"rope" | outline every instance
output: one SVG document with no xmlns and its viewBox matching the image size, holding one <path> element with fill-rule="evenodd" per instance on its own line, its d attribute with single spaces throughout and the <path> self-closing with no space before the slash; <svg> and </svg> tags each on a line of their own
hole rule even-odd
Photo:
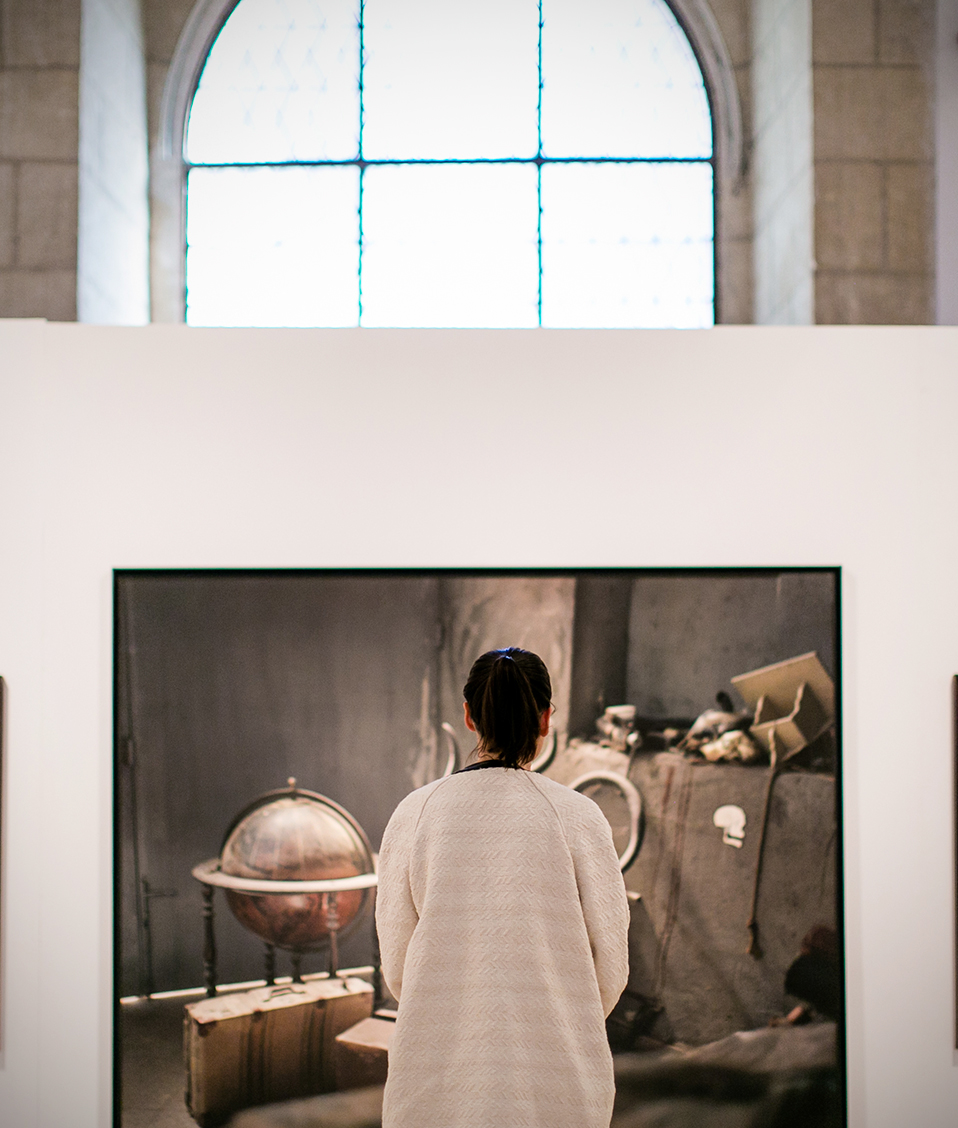
<svg viewBox="0 0 958 1128">
<path fill-rule="evenodd" d="M 658 950 L 655 980 L 655 989 L 657 996 L 664 987 L 667 965 L 668 952 L 678 915 L 684 845 L 688 814 L 691 800 L 693 777 L 692 765 L 684 765 L 685 775 L 681 784 L 676 803 L 676 827 L 671 859 L 667 905 L 664 924 Z"/>
<path fill-rule="evenodd" d="M 771 764 L 766 788 L 757 857 L 754 878 L 749 919 L 746 926 L 749 936 L 746 953 L 759 960 L 763 955 L 759 940 L 757 914 L 757 908 L 772 793 L 775 781 L 779 773 L 779 762 L 777 745 L 774 730 L 770 734 L 770 760 Z"/>
</svg>

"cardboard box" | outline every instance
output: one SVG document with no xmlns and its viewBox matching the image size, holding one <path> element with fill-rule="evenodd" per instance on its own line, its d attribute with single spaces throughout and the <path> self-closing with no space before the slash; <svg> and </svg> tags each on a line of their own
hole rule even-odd
<svg viewBox="0 0 958 1128">
<path fill-rule="evenodd" d="M 388 1063 L 388 1047 L 395 1025 L 395 1019 L 373 1016 L 361 1021 L 336 1037 L 335 1044 L 335 1069 L 336 1087 L 340 1090 L 357 1088 L 385 1083 Z"/>
<path fill-rule="evenodd" d="M 732 682 L 748 706 L 754 709 L 754 718 L 750 731 L 751 735 L 770 755 L 775 763 L 797 754 L 835 723 L 835 685 L 814 651 L 731 678 Z"/>
</svg>

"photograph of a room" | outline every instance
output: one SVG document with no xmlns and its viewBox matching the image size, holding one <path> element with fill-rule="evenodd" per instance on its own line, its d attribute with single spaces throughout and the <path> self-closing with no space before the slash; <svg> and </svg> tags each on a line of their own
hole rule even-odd
<svg viewBox="0 0 958 1128">
<path fill-rule="evenodd" d="M 652 1088 L 651 1063 L 661 1064 L 668 1080 L 680 1059 L 691 1077 L 672 1099 L 703 1101 L 702 1124 L 733 1109 L 746 1124 L 767 1095 L 733 1083 L 746 1066 L 781 1100 L 787 1081 L 807 1103 L 812 1089 L 821 1123 L 839 1123 L 843 1080 L 839 1058 L 842 1018 L 836 698 L 838 577 L 834 570 L 626 572 L 563 573 L 120 573 L 117 578 L 118 994 L 118 1068 L 123 1123 L 213 1123 L 241 1107 L 328 1089 L 348 1090 L 384 1080 L 394 1005 L 375 977 L 376 949 L 368 904 L 353 903 L 354 928 L 338 942 L 338 964 L 374 985 L 319 1048 L 309 1076 L 254 1076 L 224 1085 L 203 1074 L 235 1071 L 232 1042 L 214 1054 L 207 1034 L 201 1058 L 189 1043 L 226 1016 L 203 1002 L 206 919 L 196 864 L 220 852 L 244 810 L 290 805 L 297 788 L 331 797 L 359 822 L 375 851 L 392 810 L 409 791 L 471 762 L 474 740 L 462 723 L 462 685 L 476 655 L 518 644 L 544 656 L 553 681 L 552 742 L 532 768 L 594 797 L 611 822 L 631 897 L 630 984 L 608 1023 L 609 1042 Z M 225 899 L 215 908 L 215 990 L 226 991 L 238 1025 L 240 998 L 261 1007 L 266 989 L 262 923 L 226 912 Z M 288 875 L 311 858 L 298 823 L 268 831 L 266 820 L 250 839 L 247 877 Z M 278 992 L 329 974 L 329 942 L 320 928 L 311 945 L 281 937 L 268 958 Z M 320 1124 L 327 1100 L 299 1112 Z M 345 874 L 331 862 L 302 876 Z M 283 906 L 286 922 L 316 910 Z M 711 1077 L 724 1066 L 731 1097 Z M 184 1077 L 184 1005 L 189 1029 Z M 275 1033 L 272 1053 L 290 1053 Z"/>
<path fill-rule="evenodd" d="M 958 1106 L 954 705 L 958 620 L 954 583 L 958 316 L 958 0 L 0 0 L 0 1123 L 11 1128 L 332 1128 L 377 1128 L 396 1006 L 381 978 L 373 923 L 380 838 L 397 803 L 467 761 L 476 739 L 463 725 L 462 680 L 482 647 L 519 644 L 542 654 L 554 677 L 556 711 L 535 772 L 598 803 L 611 828 L 629 900 L 629 982 L 605 1030 L 618 1072 L 612 1128 L 952 1128 Z M 290 810 L 348 843 L 346 868 L 276 892 L 277 875 L 228 873 L 227 846 L 270 813 Z M 307 992 L 316 1004 L 291 1056 L 250 1040 L 219 1104 L 199 1092 L 234 1004 L 238 1030 L 259 1030 L 263 1003 L 292 1023 Z"/>
</svg>

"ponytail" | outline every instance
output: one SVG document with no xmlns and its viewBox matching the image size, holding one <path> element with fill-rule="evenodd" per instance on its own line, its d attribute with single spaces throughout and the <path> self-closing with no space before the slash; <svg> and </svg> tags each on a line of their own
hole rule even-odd
<svg viewBox="0 0 958 1128">
<path fill-rule="evenodd" d="M 519 768 L 534 758 L 541 727 L 541 716 L 551 703 L 551 681 L 545 665 L 536 654 L 514 647 L 486 652 L 474 663 L 463 691 L 484 752 L 495 756 L 509 766 Z"/>
</svg>

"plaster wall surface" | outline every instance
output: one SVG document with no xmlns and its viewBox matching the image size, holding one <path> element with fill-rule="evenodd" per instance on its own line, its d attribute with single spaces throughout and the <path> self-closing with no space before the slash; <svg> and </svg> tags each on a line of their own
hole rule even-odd
<svg viewBox="0 0 958 1128">
<path fill-rule="evenodd" d="M 811 44 L 811 0 L 756 0 L 753 9 L 753 130 L 755 321 L 762 324 L 811 324 L 814 320 L 813 265 L 813 142 Z"/>
<path fill-rule="evenodd" d="M 139 0 L 83 0 L 79 110 L 79 186 L 77 300 L 79 321 L 107 324 L 140 324 L 149 321 L 148 275 L 149 233 L 147 186 L 148 179 L 145 68 Z"/>
<path fill-rule="evenodd" d="M 112 875 L 112 568 L 150 567 L 842 565 L 843 570 L 844 850 L 851 1128 L 952 1128 L 958 1097 L 954 1044 L 954 891 L 950 678 L 958 666 L 957 529 L 948 485 L 958 477 L 954 364 L 958 331 L 946 328 L 721 328 L 704 332 L 207 331 L 168 326 L 126 328 L 0 323 L 0 478 L 4 483 L 4 550 L 0 555 L 0 669 L 7 683 L 4 802 L 0 1121 L 21 1128 L 106 1128 L 110 1121 Z M 721 498 L 741 507 L 746 520 L 717 519 Z"/>
</svg>

